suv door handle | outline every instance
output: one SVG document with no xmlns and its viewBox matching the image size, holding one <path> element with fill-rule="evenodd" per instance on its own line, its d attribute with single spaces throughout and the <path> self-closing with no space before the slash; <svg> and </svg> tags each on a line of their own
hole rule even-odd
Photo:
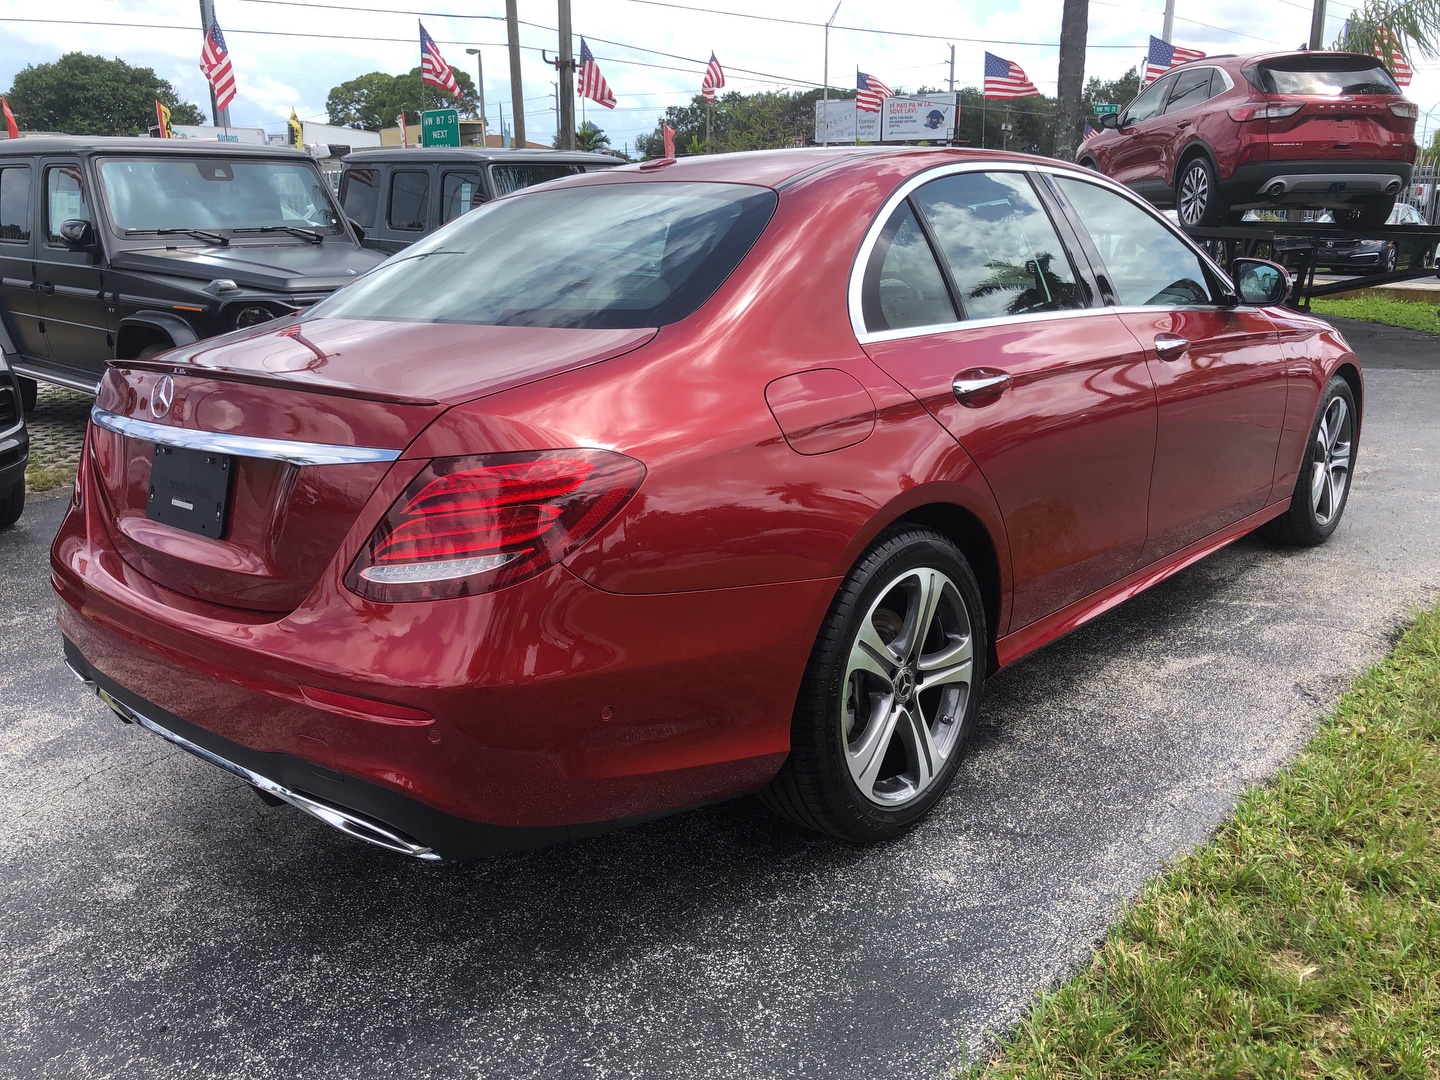
<svg viewBox="0 0 1440 1080">
<path fill-rule="evenodd" d="M 1001 394 L 1012 384 L 1012 376 L 1007 373 L 991 371 L 984 369 L 969 369 L 956 375 L 952 382 L 952 390 L 957 399 L 964 402 L 969 398 Z"/>
<path fill-rule="evenodd" d="M 1188 348 L 1190 342 L 1185 338 L 1169 334 L 1158 334 L 1154 340 L 1154 344 L 1157 355 L 1161 360 L 1170 361 L 1178 359 Z"/>
<path fill-rule="evenodd" d="M 50 282 L 37 282 L 33 285 L 36 289 L 48 295 L 53 295 L 54 291 L 54 285 Z"/>
</svg>

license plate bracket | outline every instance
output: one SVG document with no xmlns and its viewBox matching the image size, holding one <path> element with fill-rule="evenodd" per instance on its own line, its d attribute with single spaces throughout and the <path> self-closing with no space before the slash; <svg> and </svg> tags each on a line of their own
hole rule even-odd
<svg viewBox="0 0 1440 1080">
<path fill-rule="evenodd" d="M 232 458 L 227 455 L 157 444 L 154 449 L 146 515 L 150 519 L 201 535 L 218 539 L 224 534 L 228 516 Z"/>
</svg>

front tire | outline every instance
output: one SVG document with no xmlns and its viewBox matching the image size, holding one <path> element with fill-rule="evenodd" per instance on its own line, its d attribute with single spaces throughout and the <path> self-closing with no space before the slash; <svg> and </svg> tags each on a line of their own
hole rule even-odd
<svg viewBox="0 0 1440 1080">
<path fill-rule="evenodd" d="M 14 524 L 22 515 L 25 503 L 25 484 L 23 478 L 11 486 L 8 491 L 0 490 L 0 529 L 6 528 Z"/>
<path fill-rule="evenodd" d="M 18 384 L 23 412 L 27 414 L 33 412 L 38 402 L 38 383 L 29 377 L 16 375 L 16 380 Z"/>
<path fill-rule="evenodd" d="M 846 578 L 832 604 L 810 657 L 793 717 L 790 756 L 761 797 L 774 811 L 812 830 L 855 843 L 881 841 L 901 836 L 934 806 L 953 779 L 970 734 L 981 691 L 988 652 L 984 609 L 975 575 L 962 553 L 947 538 L 929 529 L 904 525 L 884 531 Z"/>
<path fill-rule="evenodd" d="M 1335 376 L 1329 382 L 1319 404 L 1305 455 L 1300 467 L 1289 510 L 1263 527 L 1264 534 L 1273 541 L 1292 546 L 1315 546 L 1325 542 L 1337 527 L 1347 502 L 1353 472 L 1359 416 L 1352 390 L 1343 378 Z"/>
<path fill-rule="evenodd" d="M 1177 174 L 1175 185 L 1175 204 L 1180 223 L 1186 227 L 1217 227 L 1225 224 L 1230 213 L 1230 207 L 1221 194 L 1217 174 L 1207 157 L 1198 156 L 1185 162 Z"/>
</svg>

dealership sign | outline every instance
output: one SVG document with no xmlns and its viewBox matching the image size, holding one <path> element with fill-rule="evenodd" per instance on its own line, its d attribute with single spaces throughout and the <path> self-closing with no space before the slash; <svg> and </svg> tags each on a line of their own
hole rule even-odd
<svg viewBox="0 0 1440 1080">
<path fill-rule="evenodd" d="M 946 141 L 952 138 L 959 118 L 958 95 L 945 94 L 923 97 L 891 97 L 883 100 L 881 112 L 858 111 L 853 100 L 815 102 L 815 138 L 817 142 L 854 143 Z"/>
</svg>

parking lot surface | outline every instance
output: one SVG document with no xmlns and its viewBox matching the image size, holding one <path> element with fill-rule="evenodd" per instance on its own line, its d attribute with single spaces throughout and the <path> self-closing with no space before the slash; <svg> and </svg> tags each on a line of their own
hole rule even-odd
<svg viewBox="0 0 1440 1080">
<path fill-rule="evenodd" d="M 355 844 L 287 808 L 265 808 L 242 783 L 117 720 L 64 671 L 44 556 L 65 496 L 36 497 L 16 530 L 0 533 L 0 881 L 0 1075 L 229 1077 L 916 1077 L 961 1060 L 1086 955 L 1117 909 L 1160 864 L 1204 840 L 1246 786 L 1263 781 L 1301 746 L 1348 679 L 1384 653 L 1411 605 L 1433 603 L 1440 584 L 1440 380 L 1433 339 L 1394 340 L 1346 325 L 1367 366 L 1367 402 L 1356 479 L 1344 523 L 1324 548 L 1295 552 L 1244 539 L 997 677 L 987 685 L 981 727 L 952 792 L 914 834 L 885 848 L 856 849 L 802 835 L 748 800 L 709 808 L 579 844 L 463 865 L 425 866 Z"/>
</svg>

